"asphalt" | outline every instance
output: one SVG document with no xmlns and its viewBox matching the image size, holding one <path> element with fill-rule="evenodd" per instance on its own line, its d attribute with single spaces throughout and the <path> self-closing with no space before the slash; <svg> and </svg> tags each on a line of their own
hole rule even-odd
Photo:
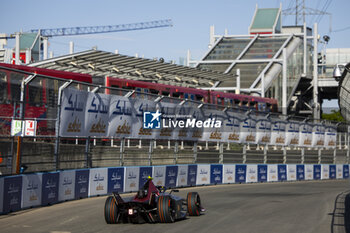
<svg viewBox="0 0 350 233">
<path fill-rule="evenodd" d="M 145 233 L 156 232 L 207 232 L 272 233 L 334 233 L 345 232 L 344 209 L 345 197 L 350 188 L 349 180 L 332 180 L 328 181 L 288 182 L 280 183 L 246 184 L 223 185 L 181 189 L 177 195 L 185 197 L 188 191 L 199 191 L 204 207 L 208 210 L 205 214 L 198 217 L 189 217 L 185 220 L 178 221 L 170 224 L 123 224 L 109 225 L 105 223 L 103 210 L 106 197 L 98 197 L 66 202 L 51 206 L 26 210 L 6 215 L 0 216 L 0 232 L 29 232 L 39 232 L 62 233 L 74 232 L 78 233 L 93 232 L 141 232 Z"/>
</svg>

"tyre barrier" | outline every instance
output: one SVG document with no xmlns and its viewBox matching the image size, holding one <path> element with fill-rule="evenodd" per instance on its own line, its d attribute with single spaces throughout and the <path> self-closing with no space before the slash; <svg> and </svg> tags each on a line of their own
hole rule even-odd
<svg viewBox="0 0 350 233">
<path fill-rule="evenodd" d="M 147 180 L 148 176 L 152 177 L 156 186 L 165 186 L 169 188 L 205 185 L 264 182 L 276 182 L 306 180 L 345 179 L 349 178 L 349 164 L 268 164 L 190 164 L 188 165 L 150 166 L 97 168 L 59 171 L 55 172 L 39 173 L 0 177 L 0 214 L 5 214 L 16 211 L 33 207 L 51 205 L 65 201 L 90 197 L 110 194 L 114 192 L 124 193 L 138 191 Z M 116 221 L 115 216 L 117 210 L 112 208 L 113 206 L 112 200 L 105 204 L 110 206 L 109 217 L 111 223 Z M 163 218 L 165 222 L 170 221 L 168 216 Z M 190 201 L 194 200 L 191 196 Z"/>
</svg>

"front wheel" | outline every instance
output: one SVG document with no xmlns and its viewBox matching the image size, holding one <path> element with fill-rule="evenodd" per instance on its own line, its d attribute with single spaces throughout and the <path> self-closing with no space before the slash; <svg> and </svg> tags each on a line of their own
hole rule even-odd
<svg viewBox="0 0 350 233">
<path fill-rule="evenodd" d="M 160 223 L 173 223 L 175 220 L 175 214 L 174 205 L 172 199 L 168 196 L 160 196 L 158 199 L 157 207 L 157 211 Z"/>
<path fill-rule="evenodd" d="M 119 222 L 119 213 L 117 204 L 114 197 L 112 196 L 108 196 L 106 200 L 104 210 L 104 214 L 106 223 L 111 224 L 115 224 Z"/>
<path fill-rule="evenodd" d="M 199 194 L 196 192 L 191 192 L 187 194 L 187 210 L 189 215 L 192 216 L 199 216 L 201 211 L 201 203 Z"/>
</svg>

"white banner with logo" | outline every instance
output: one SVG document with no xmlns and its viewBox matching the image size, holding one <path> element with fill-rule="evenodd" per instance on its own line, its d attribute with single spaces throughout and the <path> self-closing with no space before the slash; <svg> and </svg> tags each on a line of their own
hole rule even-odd
<svg viewBox="0 0 350 233">
<path fill-rule="evenodd" d="M 69 170 L 65 171 L 61 171 L 59 174 L 59 185 L 58 192 L 59 190 L 58 196 L 58 200 L 61 201 L 71 200 L 75 198 L 75 176 L 76 172 L 73 170 Z"/>
<path fill-rule="evenodd" d="M 250 118 L 246 118 L 241 122 L 240 129 L 240 142 L 243 143 L 255 143 L 256 139 L 256 122 L 254 119 Z"/>
<path fill-rule="evenodd" d="M 297 176 L 296 171 L 296 165 L 294 164 L 287 164 L 287 180 L 290 181 L 295 181 Z"/>
<path fill-rule="evenodd" d="M 190 140 L 195 141 L 203 141 L 203 136 L 204 130 L 203 126 L 202 128 L 195 127 L 191 129 L 190 134 Z M 201 109 L 199 109 L 195 107 L 194 109 L 193 107 L 193 118 L 191 119 L 196 119 L 196 121 L 203 121 L 205 120 L 205 116 L 203 111 L 201 107 Z"/>
<path fill-rule="evenodd" d="M 165 186 L 165 178 L 166 166 L 154 166 L 153 169 L 153 183 L 157 186 Z"/>
<path fill-rule="evenodd" d="M 162 115 L 161 116 L 161 121 L 162 127 L 156 131 L 156 136 L 154 136 L 158 139 L 165 139 L 167 140 L 174 139 L 178 139 L 173 137 L 175 137 L 175 131 L 176 129 L 185 128 L 186 126 L 186 120 L 182 119 L 178 119 L 176 116 L 176 112 L 177 104 L 165 102 L 161 101 L 161 102 L 157 103 L 157 107 Z"/>
<path fill-rule="evenodd" d="M 317 124 L 313 126 L 312 139 L 312 146 L 315 147 L 322 147 L 326 144 L 324 144 L 325 127 L 323 125 Z"/>
<path fill-rule="evenodd" d="M 42 197 L 42 174 L 33 174 L 29 175 L 24 175 L 22 179 L 22 200 L 21 207 L 24 208 L 37 206 L 41 205 Z"/>
<path fill-rule="evenodd" d="M 210 184 L 210 165 L 198 165 L 197 168 L 197 185 L 201 185 Z"/>
<path fill-rule="evenodd" d="M 224 142 L 235 143 L 240 143 L 240 125 L 242 121 L 239 117 L 234 117 L 232 112 L 229 112 L 226 118 L 224 119 L 223 126 L 224 131 L 223 132 L 223 140 Z"/>
<path fill-rule="evenodd" d="M 329 179 L 329 164 L 322 164 L 321 167 L 321 179 Z"/>
<path fill-rule="evenodd" d="M 177 182 L 177 187 L 182 187 L 187 186 L 188 182 L 187 184 L 188 174 L 188 165 L 178 165 L 178 169 Z"/>
<path fill-rule="evenodd" d="M 152 119 L 152 115 L 149 113 L 155 113 L 156 111 L 156 104 L 152 101 L 145 99 L 132 99 L 131 102 L 134 110 L 134 114 L 132 130 L 132 138 L 142 139 L 144 138 L 148 139 L 152 139 L 155 138 L 157 129 L 145 128 L 144 127 L 144 123 L 143 121 L 144 115 L 147 115 L 147 119 L 149 119 L 145 122 L 149 127 L 150 125 L 148 124 L 156 124 L 158 119 L 161 121 L 161 117 L 154 119 Z M 155 120 L 152 123 L 151 120 Z"/>
<path fill-rule="evenodd" d="M 108 175 L 108 169 L 106 168 L 96 168 L 94 169 L 90 169 L 89 180 L 89 196 L 91 196 L 102 195 L 107 194 L 107 188 L 108 178 L 107 173 Z"/>
<path fill-rule="evenodd" d="M 284 121 L 276 121 L 271 124 L 271 145 L 285 145 L 286 141 L 286 122 Z"/>
<path fill-rule="evenodd" d="M 126 167 L 125 170 L 125 179 L 124 192 L 138 191 L 139 189 L 139 184 L 140 168 L 138 167 Z"/>
<path fill-rule="evenodd" d="M 313 180 L 314 170 L 314 165 L 312 164 L 305 164 L 304 167 L 305 171 L 304 169 L 305 173 L 305 180 Z"/>
<path fill-rule="evenodd" d="M 269 164 L 268 167 L 268 177 L 267 181 L 270 182 L 278 181 L 278 172 L 277 168 L 278 168 L 276 164 Z"/>
<path fill-rule="evenodd" d="M 110 97 L 110 95 L 95 93 L 88 93 L 88 97 L 86 101 L 85 120 L 85 129 L 89 136 L 107 136 L 108 132 L 109 119 Z"/>
<path fill-rule="evenodd" d="M 223 167 L 223 183 L 235 183 L 235 165 L 233 164 L 224 164 Z"/>
<path fill-rule="evenodd" d="M 212 109 L 208 108 L 203 110 L 205 115 L 205 120 L 203 123 L 204 128 L 203 137 L 202 139 L 205 141 L 215 141 L 213 142 L 223 141 L 224 124 L 224 120 L 226 117 L 226 113 L 221 110 Z M 220 124 L 216 124 L 216 122 L 221 122 Z"/>
<path fill-rule="evenodd" d="M 110 97 L 109 116 L 108 137 L 125 138 L 130 138 L 132 133 L 133 121 L 133 110 L 132 105 L 128 98 L 123 96 L 116 96 L 114 95 Z"/>
<path fill-rule="evenodd" d="M 338 179 L 342 179 L 343 177 L 343 164 L 336 164 L 336 178 Z"/>
<path fill-rule="evenodd" d="M 265 119 L 258 119 L 256 125 L 256 144 L 270 144 L 271 136 L 271 123 L 269 120 Z"/>
<path fill-rule="evenodd" d="M 246 173 L 246 182 L 249 183 L 257 182 L 258 176 L 257 169 L 257 165 L 248 164 L 246 170 L 247 168 Z"/>
<path fill-rule="evenodd" d="M 299 146 L 304 147 L 310 147 L 312 143 L 312 125 L 305 123 L 301 123 L 299 129 Z"/>
<path fill-rule="evenodd" d="M 327 126 L 325 129 L 325 135 L 324 146 L 328 148 L 334 148 L 336 147 L 337 137 L 337 129 L 335 127 Z"/>
<path fill-rule="evenodd" d="M 291 146 L 298 146 L 299 144 L 299 132 L 300 124 L 296 122 L 288 122 L 286 125 L 286 145 Z"/>
</svg>

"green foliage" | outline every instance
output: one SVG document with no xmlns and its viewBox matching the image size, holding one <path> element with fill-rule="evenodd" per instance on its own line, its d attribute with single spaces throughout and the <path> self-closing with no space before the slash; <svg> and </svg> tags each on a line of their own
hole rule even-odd
<svg viewBox="0 0 350 233">
<path fill-rule="evenodd" d="M 323 113 L 322 115 L 322 119 L 323 119 L 331 121 L 341 122 L 345 122 L 345 121 L 340 112 L 340 110 L 331 110 L 332 113 L 327 114 Z"/>
</svg>

